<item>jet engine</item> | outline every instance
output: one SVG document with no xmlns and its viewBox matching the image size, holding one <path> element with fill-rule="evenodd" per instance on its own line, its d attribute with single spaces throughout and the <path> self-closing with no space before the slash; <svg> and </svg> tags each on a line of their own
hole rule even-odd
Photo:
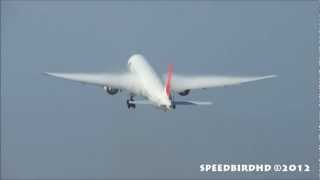
<svg viewBox="0 0 320 180">
<path fill-rule="evenodd" d="M 119 91 L 119 89 L 113 88 L 106 86 L 104 86 L 104 89 L 108 94 L 113 95 L 117 94 Z"/>
<path fill-rule="evenodd" d="M 184 96 L 188 95 L 190 93 L 190 89 L 186 89 L 188 90 L 185 90 L 181 92 L 178 93 L 179 95 Z"/>
</svg>

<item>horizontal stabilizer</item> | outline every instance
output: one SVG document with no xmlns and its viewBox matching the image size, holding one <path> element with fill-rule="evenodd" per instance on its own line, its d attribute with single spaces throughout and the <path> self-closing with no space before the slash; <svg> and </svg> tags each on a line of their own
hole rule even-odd
<svg viewBox="0 0 320 180">
<path fill-rule="evenodd" d="M 174 103 L 172 104 L 179 105 L 187 105 L 202 106 L 200 105 L 204 106 L 207 106 L 212 105 L 212 102 L 204 101 L 174 101 Z M 130 104 L 134 104 L 147 105 L 152 105 L 152 102 L 147 100 L 136 100 L 132 101 L 129 101 Z"/>
<path fill-rule="evenodd" d="M 152 105 L 152 102 L 147 100 L 136 100 L 132 101 L 129 101 L 130 104 L 134 104 L 147 105 Z"/>
<path fill-rule="evenodd" d="M 174 104 L 177 105 L 187 105 L 202 106 L 200 105 L 204 106 L 207 106 L 212 105 L 212 102 L 202 101 L 175 101 Z"/>
</svg>

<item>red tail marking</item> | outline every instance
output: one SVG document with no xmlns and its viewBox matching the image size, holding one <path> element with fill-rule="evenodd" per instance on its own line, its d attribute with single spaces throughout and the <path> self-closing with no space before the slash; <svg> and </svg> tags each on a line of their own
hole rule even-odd
<svg viewBox="0 0 320 180">
<path fill-rule="evenodd" d="M 174 65 L 170 64 L 168 66 L 168 71 L 166 83 L 165 88 L 167 96 L 170 97 L 171 93 L 171 82 L 173 71 L 173 66 Z"/>
</svg>

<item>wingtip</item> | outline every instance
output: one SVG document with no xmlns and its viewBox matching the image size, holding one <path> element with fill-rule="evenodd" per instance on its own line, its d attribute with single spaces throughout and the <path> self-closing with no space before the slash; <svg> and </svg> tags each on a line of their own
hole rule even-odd
<svg viewBox="0 0 320 180">
<path fill-rule="evenodd" d="M 272 75 L 264 76 L 263 79 L 276 78 L 279 76 L 274 74 Z"/>
<path fill-rule="evenodd" d="M 49 72 L 48 72 L 44 72 L 41 74 L 48 76 L 55 76 L 57 74 Z"/>
<path fill-rule="evenodd" d="M 211 106 L 214 104 L 211 102 L 206 102 L 205 106 L 206 105 Z"/>
<path fill-rule="evenodd" d="M 49 76 L 48 75 L 50 76 L 50 73 L 48 72 L 43 72 L 40 74 L 45 75 Z"/>
</svg>

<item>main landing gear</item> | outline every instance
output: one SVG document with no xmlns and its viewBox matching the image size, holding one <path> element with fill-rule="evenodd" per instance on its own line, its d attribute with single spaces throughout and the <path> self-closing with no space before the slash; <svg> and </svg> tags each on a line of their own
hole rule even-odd
<svg viewBox="0 0 320 180">
<path fill-rule="evenodd" d="M 127 106 L 129 110 L 131 108 L 135 109 L 136 108 L 136 104 L 130 102 L 130 101 L 134 101 L 133 97 L 131 94 L 130 99 L 127 99 L 126 103 L 127 101 Z"/>
<path fill-rule="evenodd" d="M 176 109 L 176 107 L 174 99 L 174 95 L 171 95 L 169 98 L 172 104 L 171 107 L 172 109 Z"/>
</svg>

